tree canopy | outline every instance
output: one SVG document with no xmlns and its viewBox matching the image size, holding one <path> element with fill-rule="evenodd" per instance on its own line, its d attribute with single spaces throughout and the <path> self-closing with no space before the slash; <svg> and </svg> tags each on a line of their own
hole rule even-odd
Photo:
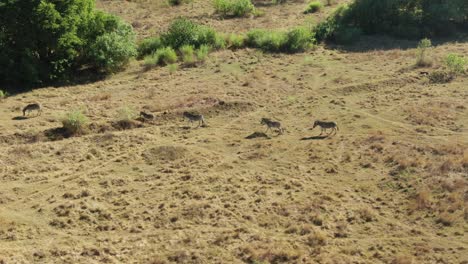
<svg viewBox="0 0 468 264">
<path fill-rule="evenodd" d="M 99 71 L 106 72 L 117 70 L 123 66 L 130 58 L 136 54 L 133 29 L 117 17 L 95 10 L 94 0 L 70 0 L 66 1 L 58 0 L 1 0 L 0 5 L 0 55 L 0 83 L 33 86 L 39 86 L 58 81 L 66 80 L 75 72 L 84 66 L 92 67 Z"/>
</svg>

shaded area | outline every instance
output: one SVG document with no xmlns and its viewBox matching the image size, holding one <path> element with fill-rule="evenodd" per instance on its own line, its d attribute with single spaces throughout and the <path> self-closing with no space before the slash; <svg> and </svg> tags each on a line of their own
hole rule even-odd
<svg viewBox="0 0 468 264">
<path fill-rule="evenodd" d="M 318 135 L 320 136 L 305 137 L 300 139 L 303 140 L 322 140 L 328 138 L 328 135 L 324 136 L 322 136 Z"/>
<path fill-rule="evenodd" d="M 244 138 L 247 139 L 262 138 L 270 139 L 270 137 L 266 134 L 262 132 L 255 132 L 250 135 Z"/>
</svg>

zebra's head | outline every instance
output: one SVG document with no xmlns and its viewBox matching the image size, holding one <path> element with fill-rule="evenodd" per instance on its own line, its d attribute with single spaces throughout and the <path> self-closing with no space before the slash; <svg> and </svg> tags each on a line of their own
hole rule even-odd
<svg viewBox="0 0 468 264">
<path fill-rule="evenodd" d="M 319 122 L 317 121 L 315 121 L 313 125 L 313 128 L 312 129 L 316 127 L 317 126 Z"/>
<path fill-rule="evenodd" d="M 261 121 L 262 126 L 263 124 L 267 124 L 270 120 L 267 118 L 262 118 Z"/>
</svg>

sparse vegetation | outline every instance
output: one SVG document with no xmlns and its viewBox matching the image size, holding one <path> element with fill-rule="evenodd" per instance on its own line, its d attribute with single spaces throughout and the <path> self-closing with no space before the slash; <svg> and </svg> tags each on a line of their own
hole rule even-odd
<svg viewBox="0 0 468 264">
<path fill-rule="evenodd" d="M 321 2 L 317 1 L 311 1 L 307 6 L 304 12 L 305 13 L 313 13 L 317 12 L 321 10 L 323 6 Z"/>
<path fill-rule="evenodd" d="M 169 73 L 172 75 L 173 74 L 177 71 L 178 67 L 177 64 L 174 63 L 172 64 L 167 65 Z"/>
<path fill-rule="evenodd" d="M 157 63 L 160 65 L 166 65 L 174 63 L 177 61 L 177 55 L 175 51 L 170 47 L 166 47 L 157 50 L 154 55 L 157 59 Z"/>
<path fill-rule="evenodd" d="M 68 112 L 65 116 L 61 121 L 64 129 L 69 135 L 74 135 L 82 133 L 88 120 L 88 118 L 83 114 L 81 110 L 73 110 L 75 111 Z"/>
<path fill-rule="evenodd" d="M 228 34 L 226 38 L 226 42 L 227 48 L 234 49 L 239 49 L 244 47 L 245 43 L 245 36 L 236 34 Z"/>
<path fill-rule="evenodd" d="M 251 2 L 251 0 L 214 0 L 214 5 L 215 11 L 219 14 L 224 17 L 240 17 L 245 16 L 250 14 L 254 14 L 255 10 L 254 6 Z"/>
<path fill-rule="evenodd" d="M 132 108 L 127 106 L 123 106 L 125 107 L 120 108 L 117 113 L 116 116 L 116 124 L 122 129 L 128 129 L 133 127 L 134 121 L 138 116 L 136 111 Z"/>
</svg>

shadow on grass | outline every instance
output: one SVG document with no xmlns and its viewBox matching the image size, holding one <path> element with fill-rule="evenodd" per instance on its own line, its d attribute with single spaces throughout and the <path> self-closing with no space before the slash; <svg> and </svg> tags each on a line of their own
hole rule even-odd
<svg viewBox="0 0 468 264">
<path fill-rule="evenodd" d="M 28 117 L 24 116 L 15 116 L 17 117 L 13 117 L 12 120 L 18 121 L 19 120 L 23 120 L 30 119 Z"/>
<path fill-rule="evenodd" d="M 305 137 L 300 139 L 303 140 L 321 140 L 325 139 L 329 137 L 328 135 L 324 136 L 322 136 L 318 135 L 320 136 Z"/>
</svg>

